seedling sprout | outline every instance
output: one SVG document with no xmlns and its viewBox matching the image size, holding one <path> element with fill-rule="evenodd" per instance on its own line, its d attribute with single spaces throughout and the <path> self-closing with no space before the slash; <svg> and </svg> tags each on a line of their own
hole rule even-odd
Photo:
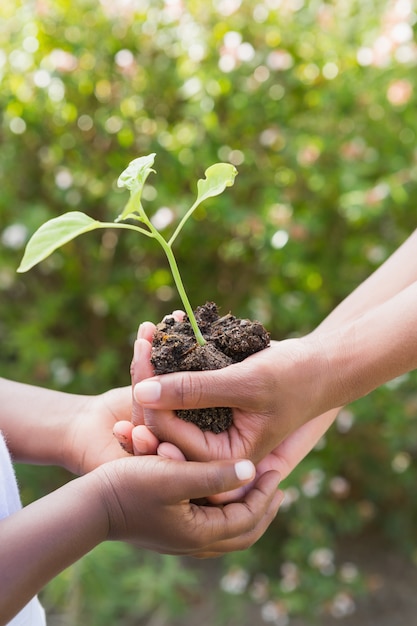
<svg viewBox="0 0 417 626">
<path fill-rule="evenodd" d="M 201 346 L 206 343 L 199 328 L 181 278 L 177 263 L 173 251 L 173 245 L 182 229 L 197 207 L 206 199 L 220 194 L 229 186 L 233 185 L 237 170 L 233 165 L 226 163 L 217 163 L 209 167 L 205 172 L 205 178 L 197 181 L 197 198 L 180 221 L 170 238 L 166 239 L 155 227 L 142 206 L 141 198 L 144 185 L 150 173 L 156 171 L 152 169 L 154 163 L 155 153 L 133 160 L 118 178 L 118 186 L 129 189 L 130 197 L 124 209 L 114 222 L 100 222 L 79 211 L 71 211 L 45 222 L 33 235 L 27 245 L 18 272 L 25 272 L 46 258 L 57 249 L 83 233 L 104 228 L 115 228 L 130 229 L 156 240 L 161 246 L 165 253 L 169 263 L 173 278 L 185 311 L 191 323 L 197 341 Z"/>
</svg>

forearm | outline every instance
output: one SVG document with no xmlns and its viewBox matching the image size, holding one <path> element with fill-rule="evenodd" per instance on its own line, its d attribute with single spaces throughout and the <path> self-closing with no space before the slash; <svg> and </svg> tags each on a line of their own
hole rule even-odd
<svg viewBox="0 0 417 626">
<path fill-rule="evenodd" d="M 0 428 L 6 439 L 14 460 L 36 464 L 49 464 L 62 465 L 64 454 L 62 447 L 64 440 L 63 433 L 70 418 L 82 408 L 85 402 L 85 397 L 45 389 L 0 378 Z"/>
<path fill-rule="evenodd" d="M 336 328 L 342 323 L 350 321 L 363 314 L 372 308 L 381 304 L 401 291 L 417 280 L 417 229 L 378 269 L 348 296 L 330 313 L 313 333 Z"/>
<path fill-rule="evenodd" d="M 75 479 L 63 487 L 28 506 L 0 522 L 1 551 L 0 568 L 0 625 L 7 623 L 17 612 L 55 576 L 107 538 L 108 526 L 105 508 L 100 498 L 100 491 L 96 487 L 94 473 L 81 478 Z"/>
<path fill-rule="evenodd" d="M 327 399 L 319 412 L 344 405 L 362 397 L 387 382 L 398 376 L 417 368 L 417 282 L 414 282 L 390 299 L 371 309 L 364 314 L 334 330 L 317 335 L 322 353 L 326 361 L 323 389 L 323 397 Z"/>
<path fill-rule="evenodd" d="M 364 314 L 345 324 L 341 323 L 332 328 L 334 320 L 339 321 L 337 314 L 330 324 L 325 324 L 309 337 L 314 340 L 319 339 L 314 349 L 324 355 L 326 375 L 321 377 L 319 399 L 313 410 L 316 418 L 310 413 L 310 419 L 280 444 L 275 453 L 279 463 L 278 468 L 284 479 L 304 457 L 327 430 L 335 419 L 341 407 L 366 395 L 381 385 L 400 375 L 417 368 L 417 282 L 399 292 L 392 298 L 369 310 Z M 317 361 L 313 360 L 313 368 Z"/>
</svg>

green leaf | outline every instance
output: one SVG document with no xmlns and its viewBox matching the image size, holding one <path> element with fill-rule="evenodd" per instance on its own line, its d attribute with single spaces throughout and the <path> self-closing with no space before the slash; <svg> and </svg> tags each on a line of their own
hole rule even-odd
<svg viewBox="0 0 417 626">
<path fill-rule="evenodd" d="M 118 217 L 116 221 L 120 221 L 132 217 L 138 219 L 138 216 L 134 212 L 140 209 L 140 201 L 143 188 L 147 178 L 151 172 L 156 172 L 151 168 L 154 162 L 155 152 L 146 156 L 137 158 L 130 162 L 128 166 L 120 175 L 117 182 L 118 187 L 125 187 L 130 191 L 131 197 L 124 210 Z"/>
<path fill-rule="evenodd" d="M 197 199 L 184 216 L 167 244 L 171 247 L 182 229 L 184 225 L 195 210 L 205 199 L 216 196 L 222 193 L 226 187 L 233 185 L 236 176 L 238 172 L 234 166 L 228 163 L 216 163 L 208 168 L 205 172 L 206 179 L 200 179 L 197 184 L 198 194 Z"/>
<path fill-rule="evenodd" d="M 222 193 L 226 187 L 233 185 L 238 170 L 232 165 L 228 163 L 216 163 L 208 168 L 205 172 L 206 178 L 199 180 L 197 184 L 198 194 L 196 205 L 199 204 L 209 197 L 213 197 Z"/>
<path fill-rule="evenodd" d="M 73 239 L 79 235 L 102 227 L 101 223 L 93 219 L 81 212 L 75 211 L 66 213 L 43 224 L 33 235 L 27 244 L 23 258 L 17 271 L 21 273 L 25 272 L 47 257 L 58 248 Z"/>
</svg>

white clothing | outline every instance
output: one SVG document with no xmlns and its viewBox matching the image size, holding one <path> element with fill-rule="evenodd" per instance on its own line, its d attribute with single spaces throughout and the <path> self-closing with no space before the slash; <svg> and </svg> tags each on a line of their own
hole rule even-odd
<svg viewBox="0 0 417 626">
<path fill-rule="evenodd" d="M 10 456 L 3 437 L 0 431 L 0 520 L 21 509 L 21 503 L 16 479 Z M 46 621 L 44 609 L 39 602 L 37 597 L 34 597 L 6 626 L 46 626 Z"/>
</svg>

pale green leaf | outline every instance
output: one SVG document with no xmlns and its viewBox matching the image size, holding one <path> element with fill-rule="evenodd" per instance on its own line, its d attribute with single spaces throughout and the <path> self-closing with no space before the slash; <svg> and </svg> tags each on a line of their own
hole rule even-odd
<svg viewBox="0 0 417 626">
<path fill-rule="evenodd" d="M 213 197 L 222 193 L 226 187 L 233 185 L 238 170 L 232 165 L 228 163 L 216 163 L 208 168 L 205 172 L 205 179 L 199 180 L 197 184 L 198 192 L 197 203 L 199 204 L 209 197 Z"/>
<path fill-rule="evenodd" d="M 208 168 L 205 172 L 206 179 L 200 179 L 197 184 L 198 193 L 197 198 L 194 203 L 181 220 L 177 228 L 168 242 L 169 246 L 172 246 L 178 235 L 187 221 L 196 209 L 205 199 L 219 195 L 228 187 L 234 185 L 234 180 L 238 172 L 234 166 L 228 163 L 216 163 Z"/>
<path fill-rule="evenodd" d="M 137 158 L 130 162 L 128 166 L 120 175 L 117 182 L 118 187 L 125 187 L 130 191 L 131 197 L 123 211 L 116 220 L 119 221 L 129 218 L 139 219 L 135 213 L 141 209 L 140 203 L 142 191 L 147 178 L 151 172 L 156 172 L 151 168 L 154 162 L 155 152 L 146 156 Z"/>
<path fill-rule="evenodd" d="M 93 219 L 81 212 L 74 211 L 66 213 L 43 224 L 33 235 L 27 244 L 23 258 L 17 271 L 22 273 L 27 271 L 50 255 L 55 250 L 79 235 L 102 227 L 101 223 Z"/>
</svg>

